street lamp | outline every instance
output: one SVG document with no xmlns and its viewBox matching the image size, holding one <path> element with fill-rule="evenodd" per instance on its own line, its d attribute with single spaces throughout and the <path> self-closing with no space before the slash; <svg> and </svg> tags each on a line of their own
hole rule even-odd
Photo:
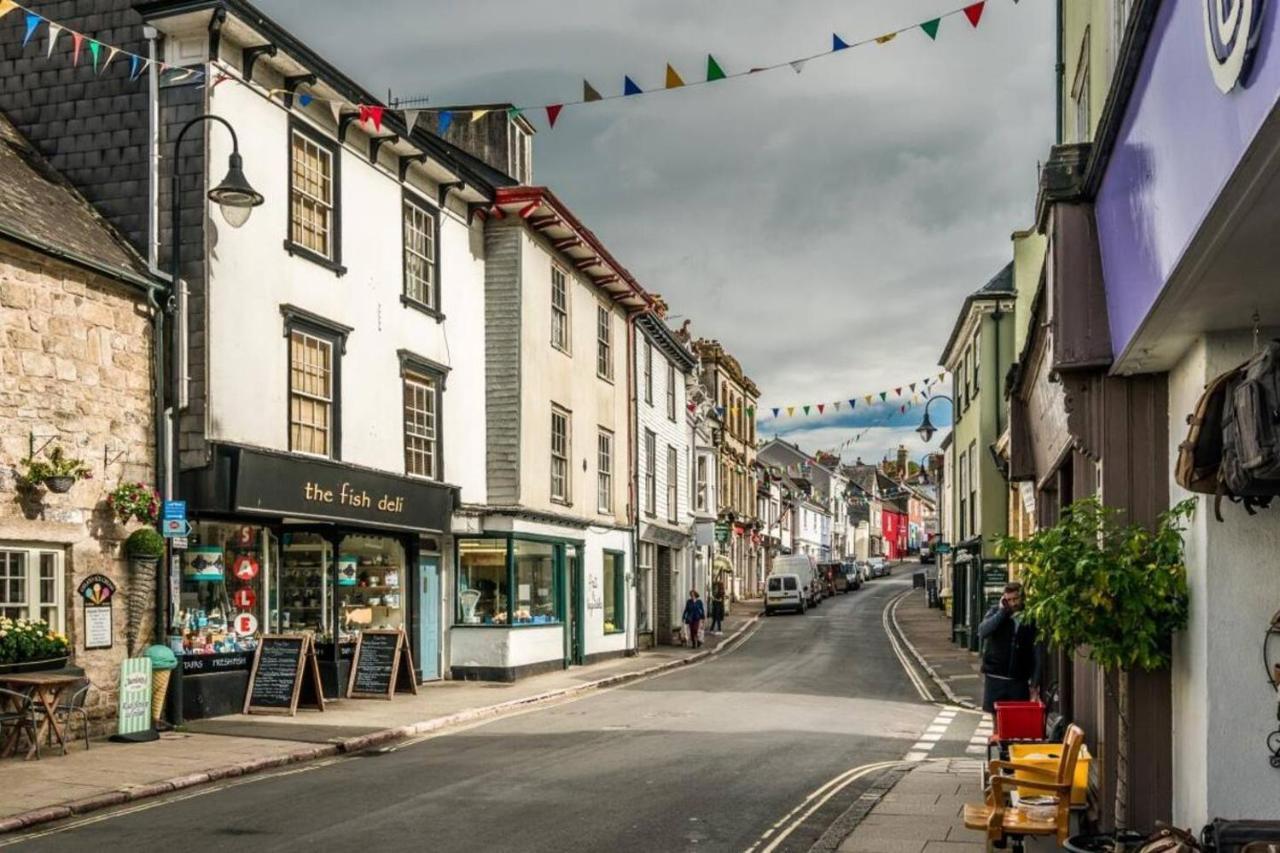
<svg viewBox="0 0 1280 853">
<path fill-rule="evenodd" d="M 182 143 L 189 130 L 206 121 L 222 124 L 231 135 L 232 147 L 226 175 L 219 184 L 208 191 L 207 198 L 218 205 L 225 221 L 233 228 L 239 228 L 247 222 L 254 208 L 262 204 L 265 198 L 251 186 L 245 177 L 236 134 L 230 123 L 217 115 L 203 114 L 188 121 L 177 134 L 173 148 L 171 191 L 170 295 L 157 318 L 156 336 L 163 339 L 163 318 L 176 312 L 181 283 L 181 172 L 179 155 Z M 181 378 L 177 368 L 181 340 L 176 322 L 172 322 L 169 331 L 170 364 L 167 370 L 161 353 L 157 355 L 156 375 L 158 380 L 167 380 L 172 415 L 169 453 L 166 460 L 167 475 L 162 481 L 167 499 L 178 499 L 178 412 Z M 163 575 L 157 590 L 158 637 L 168 634 L 172 617 L 168 578 Z M 175 701 L 170 716 L 175 725 L 182 722 L 181 679 L 176 679 Z M 157 439 L 164 435 L 163 406 L 157 393 Z M 172 551 L 167 571 L 175 571 Z"/>
<path fill-rule="evenodd" d="M 944 399 L 953 404 L 952 398 L 942 395 L 936 395 L 929 398 L 924 410 L 922 422 L 916 430 L 925 443 L 930 442 L 937 430 L 932 423 L 929 417 L 929 409 L 932 403 L 940 399 Z"/>
</svg>

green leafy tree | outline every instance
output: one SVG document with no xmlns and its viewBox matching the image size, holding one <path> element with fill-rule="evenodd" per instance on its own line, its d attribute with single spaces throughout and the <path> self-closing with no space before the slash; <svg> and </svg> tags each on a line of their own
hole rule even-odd
<svg viewBox="0 0 1280 853">
<path fill-rule="evenodd" d="M 1138 669 L 1150 671 L 1169 666 L 1172 634 L 1186 626 L 1188 615 L 1188 590 L 1182 533 L 1196 506 L 1194 498 L 1182 502 L 1160 515 L 1154 530 L 1119 522 L 1120 512 L 1091 497 L 1072 503 L 1059 523 L 1022 540 L 1002 536 L 997 546 L 1009 560 L 1020 565 L 1028 616 L 1051 646 L 1072 651 L 1083 649 L 1089 659 L 1106 670 L 1121 672 L 1115 697 L 1118 710 L 1116 824 L 1123 829 L 1127 824 L 1130 702 L 1128 674 Z"/>
</svg>

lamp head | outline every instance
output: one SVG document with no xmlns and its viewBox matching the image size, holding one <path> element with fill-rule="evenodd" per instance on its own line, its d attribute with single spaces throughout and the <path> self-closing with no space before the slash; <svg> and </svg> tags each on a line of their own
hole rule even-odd
<svg viewBox="0 0 1280 853">
<path fill-rule="evenodd" d="M 209 191 L 208 196 L 210 200 L 218 204 L 226 222 L 234 228 L 239 228 L 247 221 L 254 207 L 261 205 L 265 199 L 248 182 L 243 173 L 241 156 L 237 153 L 232 153 L 229 158 L 229 166 L 227 174 L 220 183 Z"/>
<path fill-rule="evenodd" d="M 926 410 L 921 423 L 916 431 L 921 436 L 922 440 L 926 443 L 930 442 L 936 430 L 932 423 Z"/>
</svg>

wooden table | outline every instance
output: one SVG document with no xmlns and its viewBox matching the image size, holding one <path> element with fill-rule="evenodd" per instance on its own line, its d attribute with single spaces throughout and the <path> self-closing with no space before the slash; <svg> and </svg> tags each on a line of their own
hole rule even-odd
<svg viewBox="0 0 1280 853">
<path fill-rule="evenodd" d="M 40 741 L 50 731 L 60 746 L 65 747 L 64 734 L 55 713 L 59 697 L 63 691 L 81 681 L 83 676 L 71 673 L 41 672 L 0 675 L 0 686 L 29 694 L 40 710 L 36 712 L 40 718 L 35 741 L 30 746 L 26 756 L 27 761 L 35 755 Z M 20 730 L 16 727 L 0 754 L 9 755 L 16 752 Z"/>
</svg>

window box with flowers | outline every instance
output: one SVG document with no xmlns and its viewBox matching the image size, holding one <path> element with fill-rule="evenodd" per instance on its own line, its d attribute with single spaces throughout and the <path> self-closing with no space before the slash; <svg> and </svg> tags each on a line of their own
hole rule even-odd
<svg viewBox="0 0 1280 853">
<path fill-rule="evenodd" d="M 0 673 L 10 673 L 57 669 L 64 667 L 68 659 L 68 641 L 66 635 L 52 630 L 46 622 L 38 620 L 16 619 L 0 616 Z"/>
</svg>

